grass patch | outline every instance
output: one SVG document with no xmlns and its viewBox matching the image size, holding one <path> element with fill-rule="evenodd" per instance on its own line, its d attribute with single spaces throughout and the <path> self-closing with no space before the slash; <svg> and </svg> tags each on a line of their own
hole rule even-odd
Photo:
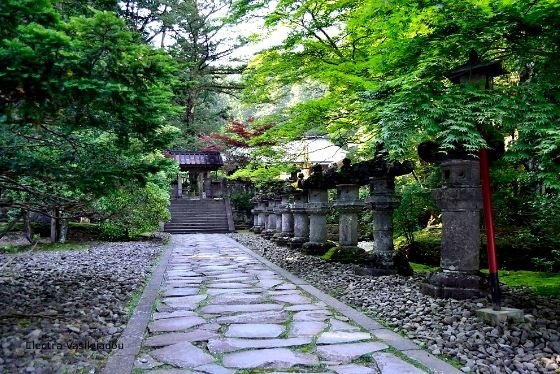
<svg viewBox="0 0 560 374">
<path fill-rule="evenodd" d="M 147 282 L 145 282 L 141 287 L 133 292 L 130 299 L 127 304 L 125 308 L 125 309 L 127 313 L 127 320 L 129 320 L 132 315 L 133 312 L 137 306 L 140 300 Z"/>
<path fill-rule="evenodd" d="M 560 273 L 553 273 L 519 270 L 514 271 L 512 270 L 503 270 L 499 272 L 499 280 L 510 287 L 530 287 L 536 294 L 546 296 L 560 296 Z M 488 274 L 488 269 L 481 270 L 484 274 Z"/>
<path fill-rule="evenodd" d="M 92 246 L 98 243 L 92 242 L 67 242 L 63 243 L 38 243 L 35 247 L 35 251 L 64 251 L 83 250 L 88 249 Z M 35 246 L 32 244 L 27 244 L 18 246 L 10 245 L 11 244 L 0 247 L 0 251 L 13 254 L 26 251 L 33 248 Z"/>
<path fill-rule="evenodd" d="M 520 270 L 501 270 L 499 273 L 499 281 L 510 287 L 528 287 L 533 290 L 537 295 L 560 297 L 560 273 L 555 273 Z M 435 272 L 439 270 L 439 267 L 410 262 L 410 264 L 414 271 L 415 272 Z M 486 275 L 488 274 L 488 269 L 481 269 L 481 272 Z"/>
<path fill-rule="evenodd" d="M 439 267 L 428 265 L 417 263 L 410 262 L 410 264 L 414 272 L 424 272 L 422 273 L 429 272 L 435 272 L 439 270 Z"/>
</svg>

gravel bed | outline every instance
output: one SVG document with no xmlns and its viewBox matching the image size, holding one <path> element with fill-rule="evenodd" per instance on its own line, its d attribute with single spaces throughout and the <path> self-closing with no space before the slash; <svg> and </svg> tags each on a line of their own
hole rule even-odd
<svg viewBox="0 0 560 374">
<path fill-rule="evenodd" d="M 420 274 L 412 277 L 390 276 L 371 277 L 355 275 L 355 265 L 328 263 L 318 257 L 310 256 L 282 247 L 253 234 L 237 233 L 229 236 L 278 265 L 346 303 L 358 309 L 412 340 L 433 354 L 451 357 L 461 362 L 463 372 L 492 373 L 560 373 L 560 334 L 559 330 L 560 300 L 537 296 L 526 289 L 503 289 L 503 305 L 523 309 L 526 314 L 525 323 L 493 327 L 480 322 L 475 315 L 475 310 L 488 305 L 488 299 L 473 299 L 461 301 L 450 299 L 437 299 L 420 293 L 419 284 L 424 278 Z"/>
<path fill-rule="evenodd" d="M 0 373 L 98 373 L 112 349 L 119 348 L 116 343 L 128 320 L 126 307 L 134 291 L 141 290 L 145 280 L 162 248 L 162 241 L 143 242 L 121 242 L 97 244 L 88 249 L 50 252 L 28 252 L 17 255 L 0 273 Z M 15 255 L 0 255 L 1 264 Z"/>
</svg>

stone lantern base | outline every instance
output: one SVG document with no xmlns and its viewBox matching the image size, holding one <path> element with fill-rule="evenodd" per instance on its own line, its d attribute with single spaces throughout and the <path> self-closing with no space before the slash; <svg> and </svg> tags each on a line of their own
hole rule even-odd
<svg viewBox="0 0 560 374">
<path fill-rule="evenodd" d="M 383 252 L 374 251 L 367 253 L 363 266 L 356 270 L 356 273 L 360 275 L 365 275 L 378 276 L 398 274 L 404 276 L 409 276 L 413 275 L 413 271 L 405 254 L 399 251 Z"/>
<path fill-rule="evenodd" d="M 308 238 L 304 237 L 294 237 L 290 239 L 289 242 L 290 249 L 297 249 L 302 248 L 303 244 L 307 242 L 308 242 Z"/>
<path fill-rule="evenodd" d="M 364 249 L 356 246 L 337 246 L 328 250 L 327 255 L 323 257 L 325 260 L 338 262 L 342 263 L 346 263 L 363 264 L 367 255 Z"/>
<path fill-rule="evenodd" d="M 307 243 L 303 243 L 302 248 L 305 253 L 309 255 L 324 255 L 327 251 L 332 245 L 327 243 L 311 242 L 305 242 Z"/>
<path fill-rule="evenodd" d="M 285 246 L 289 246 L 291 242 L 292 236 L 293 238 L 293 233 L 282 233 L 282 237 L 281 235 L 276 241 L 277 244 L 280 245 Z"/>
<path fill-rule="evenodd" d="M 443 272 L 435 273 L 428 278 L 428 282 L 421 284 L 421 289 L 423 293 L 434 297 L 441 298 L 467 299 L 474 297 L 482 297 L 486 295 L 485 289 L 487 289 L 487 285 L 484 277 L 479 274 L 472 274 L 461 272 L 445 271 Z"/>
</svg>

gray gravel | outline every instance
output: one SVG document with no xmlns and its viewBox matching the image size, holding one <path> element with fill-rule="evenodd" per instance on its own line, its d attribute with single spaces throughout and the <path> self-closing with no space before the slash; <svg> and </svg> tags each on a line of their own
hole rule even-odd
<svg viewBox="0 0 560 374">
<path fill-rule="evenodd" d="M 476 319 L 475 310 L 488 305 L 488 299 L 473 299 L 462 301 L 437 299 L 421 294 L 419 284 L 423 279 L 422 274 L 407 278 L 399 276 L 386 276 L 376 277 L 355 275 L 355 265 L 328 263 L 317 257 L 310 256 L 278 246 L 271 242 L 253 234 L 238 233 L 230 236 L 276 264 L 336 297 L 341 301 L 353 306 L 406 336 L 433 354 L 451 357 L 461 362 L 463 372 L 492 373 L 560 373 L 560 334 L 559 330 L 560 300 L 536 296 L 526 289 L 503 289 L 504 305 L 523 309 L 526 314 L 525 323 L 512 325 L 489 326 Z"/>
<path fill-rule="evenodd" d="M 162 247 L 161 241 L 155 242 L 124 242 L 99 244 L 84 250 L 28 253 L 16 256 L 0 273 L 0 373 L 94 373 L 99 371 L 112 348 L 117 348 L 116 343 L 126 324 L 128 317 L 126 307 L 134 291 L 140 289 Z M 13 256 L 1 255 L 0 263 Z"/>
</svg>

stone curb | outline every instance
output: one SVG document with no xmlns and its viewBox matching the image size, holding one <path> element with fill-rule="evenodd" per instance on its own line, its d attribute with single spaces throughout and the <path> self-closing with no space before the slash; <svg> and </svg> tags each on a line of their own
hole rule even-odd
<svg viewBox="0 0 560 374">
<path fill-rule="evenodd" d="M 385 328 L 376 321 L 355 309 L 341 302 L 273 263 L 244 246 L 231 238 L 227 237 L 229 241 L 233 243 L 242 250 L 266 265 L 280 275 L 323 302 L 332 308 L 350 319 L 357 324 L 369 331 L 376 337 L 401 352 L 406 356 L 421 364 L 430 370 L 435 374 L 460 374 L 462 372 L 451 365 L 427 352 L 410 340 L 399 335 L 393 331 Z"/>
<path fill-rule="evenodd" d="M 157 266 L 143 292 L 138 304 L 130 318 L 124 331 L 119 339 L 117 344 L 122 344 L 124 348 L 115 350 L 111 355 L 102 371 L 103 374 L 127 373 L 131 373 L 133 368 L 136 357 L 141 347 L 142 340 L 152 313 L 152 309 L 159 291 L 172 252 L 175 246 L 170 243 L 164 246 L 164 251 Z"/>
</svg>

